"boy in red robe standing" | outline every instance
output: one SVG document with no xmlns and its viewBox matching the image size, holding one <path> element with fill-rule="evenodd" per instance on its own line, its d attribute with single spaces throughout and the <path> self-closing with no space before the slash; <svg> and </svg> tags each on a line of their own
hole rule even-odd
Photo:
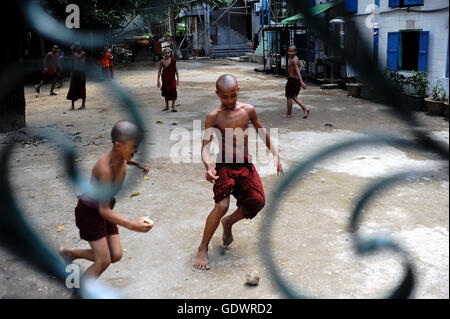
<svg viewBox="0 0 450 319">
<path fill-rule="evenodd" d="M 169 101 L 172 101 L 172 112 L 178 112 L 175 108 L 175 102 L 177 99 L 177 91 L 176 89 L 179 84 L 179 75 L 178 70 L 176 64 L 176 59 L 172 57 L 172 50 L 169 48 L 165 48 L 163 51 L 164 59 L 160 63 L 158 72 L 157 87 L 159 88 L 161 87 L 162 94 L 165 98 L 166 107 L 161 111 L 165 111 L 169 110 Z M 162 86 L 161 86 L 160 77 L 162 80 Z M 176 79 L 174 78 L 176 74 Z"/>
</svg>

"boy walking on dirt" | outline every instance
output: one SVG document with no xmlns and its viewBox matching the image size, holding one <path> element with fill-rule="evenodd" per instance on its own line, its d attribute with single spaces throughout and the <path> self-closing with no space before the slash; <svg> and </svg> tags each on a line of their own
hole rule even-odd
<svg viewBox="0 0 450 319">
<path fill-rule="evenodd" d="M 302 100 L 298 98 L 300 92 L 300 88 L 306 89 L 306 86 L 303 81 L 301 75 L 301 70 L 302 66 L 297 56 L 297 48 L 294 46 L 290 46 L 288 49 L 289 62 L 288 67 L 288 81 L 286 85 L 285 91 L 285 95 L 287 99 L 287 111 L 285 117 L 289 118 L 292 116 L 292 112 L 293 100 L 303 109 L 304 113 L 303 119 L 305 119 L 309 116 L 310 109 L 305 106 Z"/>
<path fill-rule="evenodd" d="M 207 218 L 202 239 L 195 261 L 194 267 L 203 270 L 208 270 L 210 266 L 207 252 L 210 241 L 221 220 L 223 228 L 223 245 L 228 246 L 233 242 L 232 225 L 245 218 L 252 219 L 261 211 L 265 204 L 265 196 L 263 186 L 259 176 L 251 161 L 251 157 L 248 153 L 248 136 L 249 122 L 251 122 L 272 153 L 277 167 L 277 174 L 283 174 L 283 169 L 276 148 L 272 145 L 268 131 L 263 127 L 259 120 L 254 105 L 237 102 L 239 89 L 238 83 L 235 77 L 231 75 L 223 75 L 216 81 L 216 93 L 222 104 L 206 116 L 205 131 L 202 143 L 202 157 L 206 170 L 206 180 L 214 184 L 213 188 L 215 205 Z M 214 128 L 221 130 L 220 149 L 216 162 L 216 168 L 212 167 L 210 156 L 210 145 Z M 223 218 L 228 211 L 231 194 L 237 199 L 237 210 L 227 217 Z"/>
<path fill-rule="evenodd" d="M 175 108 L 175 102 L 177 99 L 177 89 L 176 89 L 179 84 L 179 75 L 178 70 L 176 64 L 176 59 L 172 57 L 172 50 L 169 48 L 165 48 L 163 51 L 164 59 L 160 61 L 158 73 L 157 86 L 159 88 L 161 87 L 162 95 L 165 99 L 166 107 L 162 111 L 169 111 L 169 101 L 172 101 L 172 112 L 178 112 Z M 162 87 L 160 81 L 160 77 L 162 80 Z M 176 79 L 174 78 L 176 74 Z"/>
</svg>

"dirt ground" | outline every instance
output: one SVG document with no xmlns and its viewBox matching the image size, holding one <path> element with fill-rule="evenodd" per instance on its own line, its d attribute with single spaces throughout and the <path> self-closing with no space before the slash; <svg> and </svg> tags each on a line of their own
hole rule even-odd
<svg viewBox="0 0 450 319">
<path fill-rule="evenodd" d="M 375 130 L 401 137 L 410 138 L 408 127 L 390 114 L 387 107 L 370 100 L 348 97 L 344 90 L 323 91 L 311 83 L 301 94 L 301 98 L 311 109 L 310 117 L 305 120 L 298 106 L 294 107 L 293 119 L 285 119 L 284 78 L 254 72 L 257 65 L 226 60 L 179 61 L 181 84 L 178 90 L 178 113 L 162 113 L 164 103 L 156 84 L 157 66 L 151 63 L 137 63 L 116 70 L 115 77 L 140 104 L 140 111 L 147 126 L 148 161 L 151 169 L 148 181 L 143 179 L 134 170 L 126 182 L 129 187 L 119 193 L 116 211 L 125 218 L 134 219 L 149 214 L 156 224 L 147 235 L 120 229 L 124 255 L 121 261 L 110 266 L 100 280 L 118 289 L 124 296 L 132 298 L 284 298 L 271 282 L 257 247 L 263 211 L 254 219 L 242 221 L 233 227 L 234 241 L 228 250 L 223 249 L 221 243 L 222 229 L 218 229 L 210 244 L 211 271 L 196 270 L 192 266 L 206 218 L 213 206 L 212 186 L 204 178 L 204 169 L 202 163 L 173 163 L 170 159 L 171 148 L 180 140 L 173 136 L 175 129 L 185 128 L 192 135 L 194 120 L 201 120 L 203 127 L 206 114 L 220 103 L 214 92 L 214 82 L 220 74 L 229 73 L 236 75 L 241 87 L 240 101 L 254 104 L 262 122 L 267 128 L 277 128 L 280 153 L 286 174 L 292 165 L 329 145 L 349 138 L 364 136 Z M 411 253 L 417 272 L 417 285 L 413 298 L 449 298 L 449 195 L 448 172 L 435 154 L 400 149 L 387 144 L 356 148 L 315 165 L 301 184 L 291 190 L 277 213 L 274 223 L 273 243 L 275 258 L 283 273 L 290 283 L 308 294 L 323 298 L 375 298 L 385 295 L 402 276 L 401 260 L 389 253 L 363 258 L 354 255 L 347 230 L 351 205 L 361 190 L 381 176 L 412 168 L 433 170 L 429 176 L 398 185 L 379 196 L 367 211 L 361 227 L 364 234 L 384 233 L 392 236 Z M 81 241 L 73 219 L 77 193 L 66 179 L 58 149 L 47 142 L 32 144 L 29 139 L 41 128 L 51 127 L 72 139 L 78 151 L 78 165 L 87 176 L 98 157 L 110 148 L 110 129 L 117 120 L 127 118 L 127 114 L 115 97 L 101 82 L 88 81 L 86 111 L 69 111 L 70 102 L 65 99 L 68 88 L 67 80 L 63 88 L 56 90 L 57 96 L 48 96 L 48 86 L 42 86 L 39 99 L 35 97 L 33 86 L 25 87 L 27 110 L 27 128 L 12 134 L 0 134 L 0 143 L 12 137 L 21 138 L 10 163 L 10 174 L 17 198 L 30 222 L 54 249 L 63 246 L 70 248 L 88 248 L 87 242 Z M 35 270 L 0 248 L 0 298 L 68 298 L 71 293 Z M 448 145 L 449 139 L 449 123 L 442 118 L 416 113 L 424 128 Z M 263 157 L 255 165 L 260 173 L 268 200 L 274 187 L 281 180 L 271 162 L 264 164 Z M 256 287 L 244 286 L 245 275 L 253 269 L 261 272 L 260 284 Z M 84 268 L 90 264 L 86 261 L 75 261 Z M 132 192 L 140 192 L 140 196 L 130 197 Z M 60 225 L 66 226 L 62 231 L 56 231 Z M 236 207 L 233 198 L 230 211 Z"/>
</svg>

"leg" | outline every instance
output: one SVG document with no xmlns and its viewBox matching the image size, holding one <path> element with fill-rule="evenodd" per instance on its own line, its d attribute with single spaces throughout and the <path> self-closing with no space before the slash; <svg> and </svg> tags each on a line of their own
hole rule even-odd
<svg viewBox="0 0 450 319">
<path fill-rule="evenodd" d="M 169 109 L 169 101 L 166 97 L 165 100 L 165 106 L 166 104 L 165 109 L 161 110 L 164 111 L 168 111 Z"/>
<path fill-rule="evenodd" d="M 223 233 L 223 244 L 224 246 L 228 246 L 232 243 L 233 239 L 232 232 L 232 228 L 233 224 L 243 219 L 244 219 L 243 211 L 245 207 L 241 206 L 229 216 L 222 219 Z"/>
<path fill-rule="evenodd" d="M 42 79 L 39 84 L 35 86 L 35 90 L 37 94 L 38 93 L 39 95 L 40 91 L 40 88 L 44 82 Z"/>
<path fill-rule="evenodd" d="M 56 85 L 56 78 L 52 80 L 51 86 L 50 95 L 56 95 L 56 93 L 54 93 L 54 89 Z"/>
<path fill-rule="evenodd" d="M 175 101 L 177 100 L 172 100 L 172 112 L 177 112 L 177 110 L 175 108 Z"/>
<path fill-rule="evenodd" d="M 83 98 L 82 100 L 82 104 L 80 108 L 78 109 L 80 110 L 85 109 L 85 100 L 87 99 Z"/>
<path fill-rule="evenodd" d="M 106 236 L 110 253 L 111 263 L 115 263 L 121 260 L 123 253 L 122 247 L 120 242 L 120 238 L 118 234 L 113 234 L 115 235 L 110 235 Z"/>
<path fill-rule="evenodd" d="M 293 102 L 292 98 L 287 98 L 287 111 L 284 117 L 289 118 L 292 116 L 292 110 Z"/>
<path fill-rule="evenodd" d="M 74 110 L 74 105 L 75 101 L 73 99 L 71 102 L 71 110 Z"/>
<path fill-rule="evenodd" d="M 305 106 L 302 100 L 297 97 L 294 98 L 294 99 L 297 104 L 303 109 L 304 113 L 304 114 L 303 118 L 307 118 L 309 114 L 310 110 L 310 109 Z"/>
<path fill-rule="evenodd" d="M 65 248 L 60 248 L 59 253 L 66 261 L 67 262 L 71 262 L 76 259 L 85 259 L 90 261 L 94 261 L 95 260 L 94 255 L 94 253 L 92 249 L 72 250 Z"/>
<path fill-rule="evenodd" d="M 230 200 L 229 196 L 221 201 L 215 204 L 215 206 L 207 218 L 202 239 L 200 246 L 198 247 L 198 251 L 195 262 L 194 267 L 205 270 L 209 270 L 209 261 L 207 255 L 208 247 L 209 243 L 219 224 L 221 219 L 225 215 L 228 210 Z"/>
<path fill-rule="evenodd" d="M 98 278 L 109 266 L 111 262 L 111 255 L 106 237 L 104 237 L 96 241 L 89 242 L 93 252 L 94 258 L 94 263 L 85 271 L 84 275 L 92 275 Z"/>
</svg>

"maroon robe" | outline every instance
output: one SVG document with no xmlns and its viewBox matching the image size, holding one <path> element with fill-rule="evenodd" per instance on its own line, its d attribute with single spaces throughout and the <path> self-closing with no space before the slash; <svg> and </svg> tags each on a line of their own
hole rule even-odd
<svg viewBox="0 0 450 319">
<path fill-rule="evenodd" d="M 171 57 L 171 61 L 169 65 L 163 69 L 162 78 L 162 84 L 161 88 L 162 92 L 162 96 L 164 96 L 166 100 L 175 100 L 177 99 L 177 95 L 176 86 L 177 86 L 175 77 L 176 71 L 176 59 Z"/>
</svg>

